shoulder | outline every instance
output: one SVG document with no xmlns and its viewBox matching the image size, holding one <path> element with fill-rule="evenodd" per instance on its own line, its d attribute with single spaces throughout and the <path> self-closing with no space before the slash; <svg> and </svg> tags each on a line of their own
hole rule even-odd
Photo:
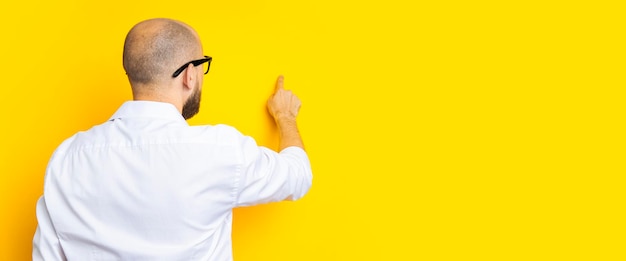
<svg viewBox="0 0 626 261">
<path fill-rule="evenodd" d="M 108 129 L 111 125 L 111 122 L 105 122 L 99 125 L 95 125 L 90 128 L 86 130 L 76 132 L 75 134 L 63 141 L 57 149 L 58 151 L 63 152 L 70 151 L 74 149 L 85 147 L 91 147 L 101 143 L 108 137 L 109 133 Z"/>
<path fill-rule="evenodd" d="M 211 125 L 191 126 L 192 136 L 199 136 L 203 139 L 213 140 L 223 144 L 236 144 L 244 142 L 249 138 L 241 133 L 241 132 L 234 127 L 227 125 L 221 124 L 216 125 Z"/>
<path fill-rule="evenodd" d="M 65 153 L 70 150 L 77 138 L 77 137 L 80 133 L 80 132 L 75 134 L 70 137 L 65 139 L 56 149 L 54 153 L 55 154 L 61 154 Z"/>
<path fill-rule="evenodd" d="M 213 125 L 212 127 L 218 134 L 228 136 L 242 136 L 243 134 L 238 130 L 234 127 L 227 125 L 223 124 Z"/>
</svg>

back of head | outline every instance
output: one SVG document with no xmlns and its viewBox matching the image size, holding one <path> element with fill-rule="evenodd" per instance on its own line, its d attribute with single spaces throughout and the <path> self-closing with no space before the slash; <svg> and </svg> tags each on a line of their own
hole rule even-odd
<svg viewBox="0 0 626 261">
<path fill-rule="evenodd" d="M 189 26 L 179 21 L 167 19 L 150 19 L 139 23 L 132 28 L 127 35 L 124 46 L 123 59 L 123 65 L 132 87 L 134 91 L 141 86 L 158 86 L 171 80 L 173 72 L 180 66 L 190 60 L 197 59 L 198 56 L 202 54 L 202 50 L 199 38 L 196 32 Z"/>
</svg>

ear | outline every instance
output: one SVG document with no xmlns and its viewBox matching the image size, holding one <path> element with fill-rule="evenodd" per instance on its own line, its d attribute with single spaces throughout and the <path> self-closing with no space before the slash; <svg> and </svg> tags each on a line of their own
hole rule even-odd
<svg viewBox="0 0 626 261">
<path fill-rule="evenodd" d="M 184 70 L 183 74 L 180 76 L 183 76 L 183 88 L 187 91 L 192 91 L 194 87 L 195 83 L 197 79 L 197 74 L 195 70 L 196 68 L 192 65 L 194 64 L 189 64 L 186 70 Z"/>
</svg>

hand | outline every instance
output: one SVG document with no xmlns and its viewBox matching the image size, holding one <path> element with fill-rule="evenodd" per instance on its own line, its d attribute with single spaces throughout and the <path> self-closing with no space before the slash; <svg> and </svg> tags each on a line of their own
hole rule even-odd
<svg viewBox="0 0 626 261">
<path fill-rule="evenodd" d="M 284 90 L 284 78 L 281 74 L 278 78 L 276 82 L 274 94 L 270 96 L 267 106 L 270 113 L 276 122 L 283 121 L 281 120 L 295 121 L 301 106 L 301 102 L 298 97 L 289 90 Z"/>
</svg>

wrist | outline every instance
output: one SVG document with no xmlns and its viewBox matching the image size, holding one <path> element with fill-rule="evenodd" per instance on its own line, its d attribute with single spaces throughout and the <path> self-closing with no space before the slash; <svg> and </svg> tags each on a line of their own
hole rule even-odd
<svg viewBox="0 0 626 261">
<path fill-rule="evenodd" d="M 274 117 L 276 123 L 280 125 L 280 124 L 285 123 L 295 123 L 296 121 L 296 116 L 292 114 L 288 113 L 277 113 Z"/>
</svg>

